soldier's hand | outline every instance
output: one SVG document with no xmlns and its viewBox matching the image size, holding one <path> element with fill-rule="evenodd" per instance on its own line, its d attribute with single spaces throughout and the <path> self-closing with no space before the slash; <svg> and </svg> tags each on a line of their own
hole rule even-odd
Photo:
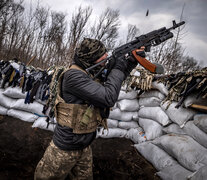
<svg viewBox="0 0 207 180">
<path fill-rule="evenodd" d="M 137 66 L 138 62 L 133 56 L 130 56 L 127 61 L 126 75 L 128 76 L 133 69 Z M 136 54 L 144 58 L 146 55 L 145 54 L 145 50 L 144 52 L 145 47 L 143 45 L 141 48 L 136 50 Z"/>
<path fill-rule="evenodd" d="M 144 58 L 146 57 L 145 50 L 144 52 L 145 48 L 143 45 L 141 48 L 136 50 L 136 54 Z"/>
</svg>

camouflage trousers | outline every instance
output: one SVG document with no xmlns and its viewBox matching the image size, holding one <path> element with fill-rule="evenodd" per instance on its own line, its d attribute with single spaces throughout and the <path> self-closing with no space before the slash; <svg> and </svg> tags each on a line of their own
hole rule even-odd
<svg viewBox="0 0 207 180">
<path fill-rule="evenodd" d="M 36 168 L 34 178 L 36 180 L 49 180 L 56 179 L 60 180 L 64 179 L 69 175 L 70 179 L 85 180 L 93 179 L 92 166 L 92 151 L 90 146 L 82 150 L 68 151 L 64 151 L 60 149 L 51 141 L 50 145 L 48 147 L 45 152 L 43 157 L 39 162 Z"/>
</svg>

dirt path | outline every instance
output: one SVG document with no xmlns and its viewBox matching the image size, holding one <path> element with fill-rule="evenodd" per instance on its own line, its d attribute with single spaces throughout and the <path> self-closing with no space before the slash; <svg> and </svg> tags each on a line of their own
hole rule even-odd
<svg viewBox="0 0 207 180">
<path fill-rule="evenodd" d="M 32 123 L 25 122 L 8 116 L 3 116 L 0 120 L 0 179 L 3 180 L 27 180 L 33 179 L 34 170 L 38 162 L 41 158 L 52 137 L 52 132 L 44 130 L 31 128 Z M 94 158 L 94 180 L 106 180 L 110 179 L 127 180 L 133 179 L 140 180 L 156 180 L 160 179 L 155 175 L 155 170 L 150 163 L 147 162 L 136 150 L 133 146 L 133 144 L 130 140 L 124 139 L 115 138 L 111 139 L 97 139 L 93 142 L 92 146 Z"/>
</svg>

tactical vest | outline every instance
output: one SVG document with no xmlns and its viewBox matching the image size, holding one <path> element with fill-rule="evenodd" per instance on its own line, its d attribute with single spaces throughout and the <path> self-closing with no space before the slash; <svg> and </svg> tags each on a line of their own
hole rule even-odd
<svg viewBox="0 0 207 180">
<path fill-rule="evenodd" d="M 76 65 L 72 65 L 66 70 L 62 73 L 60 77 L 58 82 L 58 86 L 57 97 L 55 101 L 55 116 L 58 123 L 63 126 L 66 126 L 73 129 L 73 133 L 79 134 L 88 133 L 94 132 L 99 125 L 106 127 L 106 119 L 102 119 L 100 114 L 100 110 L 92 105 L 84 104 L 69 104 L 64 101 L 61 97 L 60 92 L 61 94 L 61 86 L 64 73 L 70 69 L 77 69 L 82 71 L 86 73 L 85 71 Z"/>
</svg>

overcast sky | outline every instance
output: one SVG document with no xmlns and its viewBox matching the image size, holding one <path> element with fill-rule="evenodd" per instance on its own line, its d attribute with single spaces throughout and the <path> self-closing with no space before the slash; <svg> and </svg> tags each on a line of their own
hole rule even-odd
<svg viewBox="0 0 207 180">
<path fill-rule="evenodd" d="M 93 8 L 92 18 L 96 18 L 108 7 L 119 10 L 120 12 L 121 27 L 120 30 L 120 39 L 125 31 L 126 33 L 128 24 L 132 24 L 137 26 L 140 29 L 141 33 L 146 33 L 155 29 L 158 29 L 164 26 L 169 27 L 172 25 L 172 20 L 179 22 L 182 9 L 185 2 L 185 5 L 183 19 L 186 23 L 185 28 L 185 36 L 181 41 L 183 45 L 186 49 L 185 51 L 186 55 L 192 56 L 200 62 L 203 66 L 207 66 L 207 32 L 207 0 L 40 0 L 41 4 L 48 7 L 52 10 L 61 11 L 68 14 L 68 17 L 70 17 L 76 8 L 81 5 L 82 7 L 89 6 Z M 149 9 L 149 16 L 145 17 L 147 9 Z"/>
</svg>

